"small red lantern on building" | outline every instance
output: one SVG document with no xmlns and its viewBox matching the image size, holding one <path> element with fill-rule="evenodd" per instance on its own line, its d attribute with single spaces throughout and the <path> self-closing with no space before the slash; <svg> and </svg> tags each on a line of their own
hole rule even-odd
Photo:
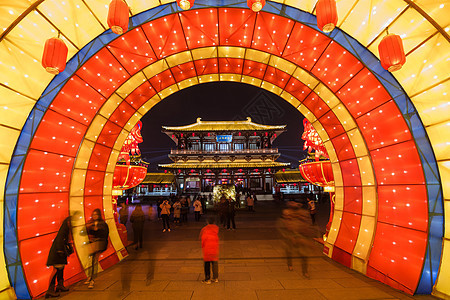
<svg viewBox="0 0 450 300">
<path fill-rule="evenodd" d="M 322 32 L 330 32 L 334 29 L 337 24 L 338 18 L 336 2 L 335 0 L 319 0 L 316 5 L 317 25 Z"/>
<path fill-rule="evenodd" d="M 48 72 L 52 74 L 57 75 L 65 69 L 67 57 L 68 49 L 63 40 L 59 38 L 51 38 L 46 41 L 43 54 L 42 61 L 42 65 L 46 70 Z"/>
<path fill-rule="evenodd" d="M 402 40 L 399 35 L 389 34 L 383 38 L 378 47 L 380 59 L 382 67 L 390 72 L 393 72 L 401 69 L 403 65 L 406 61 Z"/>
<path fill-rule="evenodd" d="M 252 9 L 253 12 L 259 12 L 264 6 L 266 2 L 265 0 L 247 0 L 247 4 L 250 9 Z"/>
<path fill-rule="evenodd" d="M 177 0 L 177 3 L 180 8 L 184 10 L 189 10 L 194 4 L 194 0 Z"/>
<path fill-rule="evenodd" d="M 109 8 L 107 21 L 108 25 L 114 33 L 118 34 L 122 34 L 128 30 L 129 14 L 129 9 L 126 3 L 122 0 L 114 0 L 109 4 Z"/>
</svg>

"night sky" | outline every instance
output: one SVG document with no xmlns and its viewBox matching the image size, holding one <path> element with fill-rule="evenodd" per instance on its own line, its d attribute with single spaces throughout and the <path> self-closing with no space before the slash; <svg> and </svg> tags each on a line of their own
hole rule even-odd
<svg viewBox="0 0 450 300">
<path fill-rule="evenodd" d="M 216 121 L 245 120 L 249 115 L 253 122 L 268 125 L 287 125 L 287 131 L 275 139 L 273 146 L 278 148 L 281 155 L 277 162 L 290 162 L 292 167 L 298 167 L 298 161 L 306 157 L 306 152 L 302 149 L 303 143 L 301 136 L 303 129 L 303 115 L 290 104 L 278 96 L 260 88 L 246 84 L 229 82 L 215 82 L 196 85 L 171 95 L 156 105 L 141 119 L 143 126 L 141 132 L 145 141 L 139 145 L 144 160 L 150 163 L 148 170 L 152 172 L 157 171 L 157 165 L 172 162 L 168 157 L 170 150 L 175 148 L 175 143 L 165 134 L 161 132 L 162 126 L 177 126 L 191 124 L 196 122 L 197 117 L 201 117 L 205 121 Z"/>
</svg>

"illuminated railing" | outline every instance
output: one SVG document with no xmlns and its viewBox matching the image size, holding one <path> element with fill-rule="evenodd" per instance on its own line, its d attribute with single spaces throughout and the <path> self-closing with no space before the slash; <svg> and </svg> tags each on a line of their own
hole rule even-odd
<svg viewBox="0 0 450 300">
<path fill-rule="evenodd" d="M 191 155 L 206 155 L 217 154 L 221 155 L 226 154 L 278 154 L 278 148 L 272 148 L 268 149 L 254 149 L 232 150 L 224 150 L 222 151 L 218 150 L 214 151 L 198 150 L 171 150 L 170 154 L 174 154 L 178 155 L 182 154 Z"/>
</svg>

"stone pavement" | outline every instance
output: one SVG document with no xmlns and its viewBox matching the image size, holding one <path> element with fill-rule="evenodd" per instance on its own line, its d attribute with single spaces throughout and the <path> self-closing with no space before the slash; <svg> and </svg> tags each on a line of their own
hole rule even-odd
<svg viewBox="0 0 450 300">
<path fill-rule="evenodd" d="M 168 299 L 172 300 L 183 299 L 257 299 L 261 300 L 304 299 L 437 299 L 431 296 L 410 296 L 340 265 L 321 254 L 323 247 L 312 239 L 321 235 L 319 227 L 306 228 L 309 239 L 308 249 L 304 255 L 307 259 L 309 278 L 302 276 L 300 256 L 293 259 L 294 271 L 289 271 L 286 264 L 284 244 L 276 226 L 282 207 L 272 202 L 264 202 L 258 201 L 255 212 L 239 211 L 236 217 L 237 231 L 220 230 L 219 282 L 208 285 L 201 283 L 203 276 L 203 266 L 200 243 L 198 239 L 199 231 L 206 221 L 195 222 L 191 213 L 188 225 L 176 226 L 172 223 L 172 231 L 163 233 L 161 221 L 157 220 L 154 210 L 150 220 L 146 224 L 143 249 L 136 250 L 129 246 L 130 255 L 123 261 L 98 275 L 94 289 L 90 290 L 81 282 L 70 287 L 70 291 L 62 295 L 63 300 L 76 299 Z M 318 224 L 323 227 L 327 218 L 327 205 L 321 204 Z M 131 227 L 128 223 L 129 236 L 131 240 Z"/>
</svg>

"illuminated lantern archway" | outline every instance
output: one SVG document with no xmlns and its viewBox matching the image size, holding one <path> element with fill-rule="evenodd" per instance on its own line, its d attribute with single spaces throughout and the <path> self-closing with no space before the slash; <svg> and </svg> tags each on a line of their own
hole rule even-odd
<svg viewBox="0 0 450 300">
<path fill-rule="evenodd" d="M 52 74 L 56 75 L 63 71 L 64 71 L 66 64 L 68 49 L 64 42 L 59 38 L 49 38 L 45 43 L 43 55 L 42 60 L 42 65 L 46 71 Z"/>
<path fill-rule="evenodd" d="M 122 0 L 112 0 L 109 6 L 108 15 L 107 21 L 109 26 L 113 32 L 120 35 L 128 30 L 129 14 L 129 10 L 127 4 Z"/>
<path fill-rule="evenodd" d="M 21 299 L 39 295 L 47 288 L 48 279 L 43 256 L 32 251 L 38 245 L 48 245 L 58 228 L 48 223 L 48 218 L 62 217 L 75 210 L 82 210 L 86 220 L 94 207 L 102 207 L 108 222 L 113 221 L 111 199 L 114 167 L 124 140 L 141 116 L 167 96 L 191 85 L 215 81 L 235 81 L 254 85 L 279 95 L 302 113 L 316 128 L 330 157 L 336 187 L 336 207 L 328 242 L 334 245 L 333 253 L 351 262 L 352 268 L 411 294 L 418 290 L 430 293 L 440 261 L 443 213 L 440 169 L 446 166 L 449 157 L 441 146 L 441 132 L 447 132 L 448 115 L 434 114 L 429 101 L 443 98 L 429 96 L 441 94 L 446 85 L 434 77 L 434 69 L 422 68 L 421 51 L 443 36 L 439 32 L 431 39 L 415 39 L 405 46 L 421 71 L 414 72 L 415 64 L 406 64 L 401 71 L 406 73 L 398 81 L 382 68 L 376 56 L 371 53 L 377 42 L 352 30 L 351 22 L 365 1 L 358 1 L 341 26 L 359 39 L 355 40 L 338 27 L 328 36 L 317 30 L 311 8 L 290 6 L 275 2 L 266 5 L 260 13 L 254 15 L 241 1 L 229 1 L 183 13 L 173 1 L 147 11 L 133 7 L 132 29 L 119 38 L 99 24 L 105 18 L 96 18 L 83 0 L 77 13 L 84 11 L 85 23 L 97 28 L 84 40 L 73 34 L 69 48 L 72 57 L 64 73 L 50 79 L 37 62 L 39 72 L 29 73 L 35 66 L 28 53 L 14 52 L 25 65 L 12 72 L 14 60 L 3 60 L 1 68 L 9 68 L 0 90 L 13 100 L 2 113 L 2 139 L 7 159 L 3 165 L 5 188 L 5 250 L 17 249 L 17 253 L 7 252 L 6 261 L 11 281 Z M 103 270 L 121 260 L 123 245 L 111 225 L 110 245 L 100 261 Z M 80 280 L 87 262 L 84 253 L 79 253 L 80 261 L 75 255 L 66 271 L 69 282 Z M 440 276 L 445 284 L 447 265 L 443 259 Z M 16 27 L 11 34 L 27 34 L 28 28 Z M 76 236 L 76 250 L 82 252 L 83 238 Z M 15 102 L 26 107 L 20 114 L 13 110 Z M 46 213 L 29 222 L 37 208 Z M 33 84 L 23 84 L 25 74 L 35 74 L 26 79 Z M 412 72 L 417 76 L 413 83 L 407 80 Z M 402 21 L 407 14 L 402 14 L 393 22 Z M 397 199 L 409 199 L 407 203 L 396 203 Z M 371 37 L 381 36 L 381 32 L 371 32 Z M 414 95 L 414 105 L 407 96 Z M 52 207 L 56 200 L 61 206 Z"/>
<path fill-rule="evenodd" d="M 317 25 L 321 31 L 328 33 L 332 31 L 336 27 L 338 19 L 337 8 L 335 0 L 319 0 L 316 5 L 317 21 Z"/>
<path fill-rule="evenodd" d="M 380 58 L 381 64 L 383 68 L 391 72 L 400 70 L 405 63 L 406 62 L 406 58 L 401 37 L 398 35 L 393 34 L 389 34 L 383 38 L 378 47 Z"/>
</svg>

